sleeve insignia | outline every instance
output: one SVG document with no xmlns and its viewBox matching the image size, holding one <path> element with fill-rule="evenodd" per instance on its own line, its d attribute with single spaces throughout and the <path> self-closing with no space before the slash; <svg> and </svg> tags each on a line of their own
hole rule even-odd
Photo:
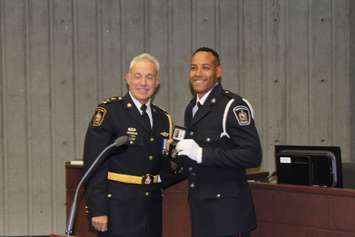
<svg viewBox="0 0 355 237">
<path fill-rule="evenodd" d="M 240 105 L 233 108 L 233 112 L 237 120 L 238 124 L 242 126 L 249 125 L 250 125 L 251 121 L 250 112 L 248 107 L 241 105 Z"/>
<path fill-rule="evenodd" d="M 93 116 L 92 126 L 97 127 L 101 126 L 101 125 L 104 120 L 105 114 L 106 116 L 107 110 L 105 108 L 101 107 L 97 107 L 95 111 L 94 118 Z"/>
<path fill-rule="evenodd" d="M 169 133 L 164 131 L 164 132 L 159 133 L 164 137 L 168 137 L 169 135 Z"/>
</svg>

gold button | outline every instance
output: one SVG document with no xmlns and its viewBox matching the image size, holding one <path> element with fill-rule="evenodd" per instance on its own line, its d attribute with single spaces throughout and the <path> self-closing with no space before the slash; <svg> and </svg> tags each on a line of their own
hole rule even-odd
<svg viewBox="0 0 355 237">
<path fill-rule="evenodd" d="M 130 145 L 131 144 L 135 143 L 133 141 L 129 141 Z"/>
<path fill-rule="evenodd" d="M 145 192 L 145 196 L 149 196 L 151 194 L 149 192 Z"/>
<path fill-rule="evenodd" d="M 150 141 L 153 142 L 154 140 L 153 136 L 152 138 L 151 136 Z"/>
<path fill-rule="evenodd" d="M 147 158 L 149 158 L 149 160 L 153 160 L 155 158 L 151 155 Z"/>
<path fill-rule="evenodd" d="M 112 197 L 112 194 L 107 194 L 107 197 L 110 198 Z"/>
</svg>

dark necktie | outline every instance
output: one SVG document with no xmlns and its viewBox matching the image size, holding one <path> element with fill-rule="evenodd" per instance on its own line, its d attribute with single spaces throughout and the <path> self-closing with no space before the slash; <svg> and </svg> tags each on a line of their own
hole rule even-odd
<svg viewBox="0 0 355 237">
<path fill-rule="evenodd" d="M 152 128 L 151 127 L 150 119 L 146 111 L 147 109 L 147 107 L 144 103 L 141 107 L 142 112 L 142 116 L 141 114 L 143 120 L 145 124 L 148 128 Z"/>
<path fill-rule="evenodd" d="M 194 110 L 196 111 L 193 111 L 193 118 L 201 107 L 203 105 L 199 102 L 195 103 L 197 104 L 193 107 L 197 106 L 197 108 L 197 109 Z"/>
</svg>

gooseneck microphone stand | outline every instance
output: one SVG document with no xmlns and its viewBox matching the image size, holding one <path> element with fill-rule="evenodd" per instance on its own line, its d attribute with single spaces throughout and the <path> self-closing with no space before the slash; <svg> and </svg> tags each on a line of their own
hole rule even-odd
<svg viewBox="0 0 355 237">
<path fill-rule="evenodd" d="M 76 188 L 70 212 L 68 219 L 67 227 L 65 232 L 68 237 L 72 234 L 73 230 L 74 221 L 77 207 L 77 202 L 79 190 L 84 182 L 88 179 L 87 178 L 91 173 L 94 169 L 96 165 L 107 151 L 114 147 L 118 147 L 127 143 L 128 141 L 128 137 L 126 136 L 121 136 L 116 139 L 115 142 L 106 147 L 97 157 L 84 174 L 80 180 Z"/>
</svg>

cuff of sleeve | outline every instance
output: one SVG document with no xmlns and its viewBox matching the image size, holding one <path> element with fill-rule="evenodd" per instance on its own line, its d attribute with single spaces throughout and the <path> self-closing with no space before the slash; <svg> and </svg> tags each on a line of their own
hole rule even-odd
<svg viewBox="0 0 355 237">
<path fill-rule="evenodd" d="M 108 209 L 106 200 L 102 200 L 102 201 L 97 200 L 96 202 L 92 202 L 88 203 L 88 209 L 89 215 L 90 217 L 101 216 L 108 215 Z"/>
<path fill-rule="evenodd" d="M 202 159 L 203 155 L 202 157 L 203 152 L 203 148 L 199 148 L 197 152 L 198 152 L 197 155 L 196 163 L 197 162 L 198 163 L 202 163 Z"/>
<path fill-rule="evenodd" d="M 108 214 L 106 210 L 94 209 L 90 209 L 89 207 L 89 214 L 91 217 L 102 216 L 107 216 Z"/>
<path fill-rule="evenodd" d="M 201 162 L 203 161 L 203 165 L 204 163 L 205 165 L 209 163 L 212 158 L 213 160 L 213 156 L 211 156 L 213 152 L 213 150 L 212 149 L 208 147 L 204 147 L 201 152 L 202 152 L 202 154 L 203 160 L 201 158 Z"/>
</svg>

